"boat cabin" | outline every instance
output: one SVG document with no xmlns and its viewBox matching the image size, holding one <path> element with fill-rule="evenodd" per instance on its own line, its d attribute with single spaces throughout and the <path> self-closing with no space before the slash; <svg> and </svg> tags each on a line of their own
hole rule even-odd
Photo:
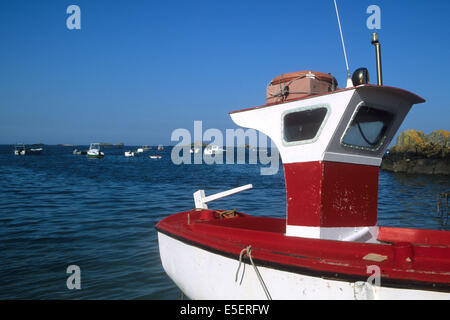
<svg viewBox="0 0 450 320">
<path fill-rule="evenodd" d="M 249 185 L 206 196 L 203 189 L 194 193 L 195 209 L 170 215 L 157 224 L 159 247 L 163 268 L 176 285 L 191 299 L 384 299 L 449 299 L 450 285 L 450 239 L 448 231 L 377 227 L 378 177 L 382 157 L 412 105 L 424 102 L 419 96 L 404 90 L 382 85 L 380 48 L 377 35 L 373 33 L 372 44 L 376 45 L 378 85 L 369 85 L 367 68 L 356 69 L 351 79 L 348 67 L 347 89 L 336 89 L 337 83 L 331 75 L 310 71 L 287 74 L 274 78 L 267 89 L 267 105 L 231 112 L 231 118 L 237 125 L 258 130 L 271 138 L 279 150 L 283 164 L 286 184 L 286 218 L 255 217 L 233 210 L 210 210 L 206 203 L 251 188 Z M 245 264 L 252 270 L 246 272 Z M 376 275 L 368 276 L 374 270 Z"/>
<path fill-rule="evenodd" d="M 90 150 L 98 150 L 99 152 L 100 148 L 100 143 L 91 143 L 89 149 Z"/>
<path fill-rule="evenodd" d="M 232 112 L 230 114 L 232 119 L 237 125 L 258 130 L 271 138 L 279 150 L 283 164 L 285 174 L 287 206 L 286 236 L 353 241 L 368 241 L 377 239 L 377 205 L 379 168 L 382 157 L 412 105 L 424 102 L 419 96 L 404 90 L 391 87 L 364 84 L 358 86 L 331 92 L 314 93 L 295 100 Z"/>
</svg>

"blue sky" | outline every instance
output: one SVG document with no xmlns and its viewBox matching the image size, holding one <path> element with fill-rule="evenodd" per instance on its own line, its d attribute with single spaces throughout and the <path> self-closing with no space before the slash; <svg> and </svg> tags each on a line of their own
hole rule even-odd
<svg viewBox="0 0 450 320">
<path fill-rule="evenodd" d="M 314 70 L 334 74 L 341 86 L 345 86 L 346 73 L 334 8 L 333 0 L 299 1 L 230 0 L 149 1 L 51 0 L 8 1 L 0 0 L 0 143 L 58 143 L 87 144 L 94 141 L 123 142 L 130 145 L 170 143 L 171 132 L 178 127 L 193 130 L 193 120 L 203 120 L 203 128 L 217 128 L 223 130 L 236 127 L 228 115 L 229 111 L 265 104 L 266 84 L 278 74 L 302 70 Z M 450 107 L 449 77 L 450 73 L 448 19 L 450 12 L 450 1 L 364 1 L 338 0 L 351 71 L 364 66 L 369 69 L 372 83 L 376 82 L 374 50 L 370 42 L 371 31 L 366 28 L 367 6 L 374 4 L 381 8 L 381 28 L 379 32 L 382 45 L 384 84 L 404 88 L 420 95 L 428 101 L 413 108 L 401 129 L 415 128 L 428 133 L 436 129 L 449 129 Z M 81 30 L 70 30 L 66 28 L 67 6 L 75 4 L 81 8 Z"/>
</svg>

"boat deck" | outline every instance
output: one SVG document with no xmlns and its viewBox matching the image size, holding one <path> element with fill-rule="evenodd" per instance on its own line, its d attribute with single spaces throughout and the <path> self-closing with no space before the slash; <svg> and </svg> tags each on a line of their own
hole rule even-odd
<svg viewBox="0 0 450 320">
<path fill-rule="evenodd" d="M 211 252 L 238 260 L 242 250 L 251 245 L 253 259 L 257 265 L 281 269 L 287 271 L 324 277 L 338 280 L 357 281 L 367 281 L 367 266 L 376 265 L 381 269 L 382 285 L 435 290 L 450 292 L 450 239 L 447 232 L 441 231 L 379 227 L 378 243 L 362 243 L 292 237 L 285 236 L 285 219 L 264 217 L 255 217 L 240 213 L 231 214 L 222 211 L 194 209 L 169 216 L 155 225 L 158 231 L 178 240 Z"/>
</svg>

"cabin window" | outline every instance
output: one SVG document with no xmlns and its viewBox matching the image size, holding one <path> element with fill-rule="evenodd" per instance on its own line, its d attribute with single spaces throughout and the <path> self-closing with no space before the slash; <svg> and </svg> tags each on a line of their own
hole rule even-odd
<svg viewBox="0 0 450 320">
<path fill-rule="evenodd" d="M 296 142 L 305 143 L 312 142 L 317 137 L 319 132 L 325 121 L 328 112 L 328 108 L 324 106 L 320 107 L 310 108 L 287 113 L 283 118 L 283 131 L 284 141 L 288 143 Z"/>
<path fill-rule="evenodd" d="M 343 136 L 341 143 L 345 146 L 361 149 L 371 150 L 374 151 L 379 149 L 385 140 L 387 130 L 394 119 L 394 115 L 389 112 L 363 105 L 357 109 L 357 111 L 353 117 L 349 126 Z"/>
</svg>

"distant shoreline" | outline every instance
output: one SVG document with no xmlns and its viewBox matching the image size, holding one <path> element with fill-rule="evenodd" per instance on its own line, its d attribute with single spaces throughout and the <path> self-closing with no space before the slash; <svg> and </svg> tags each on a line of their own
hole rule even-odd
<svg viewBox="0 0 450 320">
<path fill-rule="evenodd" d="M 411 129 L 402 132 L 397 139 L 397 143 L 383 158 L 381 166 L 381 170 L 411 174 L 447 175 L 450 175 L 450 132 L 443 130 L 434 130 L 431 134 L 427 135 L 417 130 Z"/>
</svg>

